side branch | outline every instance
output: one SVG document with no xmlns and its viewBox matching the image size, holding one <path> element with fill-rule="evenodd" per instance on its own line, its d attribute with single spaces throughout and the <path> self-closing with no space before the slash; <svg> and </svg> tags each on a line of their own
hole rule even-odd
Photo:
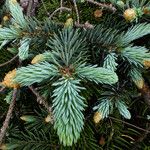
<svg viewBox="0 0 150 150">
<path fill-rule="evenodd" d="M 17 92 L 18 94 L 17 89 L 14 89 L 13 93 L 13 97 L 8 110 L 5 120 L 2 127 L 0 131 L 0 144 L 1 146 L 4 137 L 6 133 L 6 129 L 8 128 L 10 120 L 12 115 L 13 109 L 14 109 L 17 96 Z"/>
<path fill-rule="evenodd" d="M 113 4 L 105 4 L 97 2 L 93 0 L 85 0 L 88 2 L 96 5 L 107 9 L 114 12 L 117 10 L 116 8 L 111 5 Z"/>
<path fill-rule="evenodd" d="M 15 56 L 10 60 L 2 64 L 0 64 L 0 67 L 2 67 L 14 61 L 18 56 L 17 54 L 16 56 Z"/>
<path fill-rule="evenodd" d="M 52 113 L 52 109 L 48 104 L 44 97 L 43 97 L 38 93 L 39 92 L 35 90 L 37 89 L 35 89 L 31 86 L 29 86 L 29 88 L 32 92 L 37 98 L 37 101 L 38 103 L 43 105 L 47 110 L 51 116 L 52 121 L 51 122 L 52 124 L 53 120 Z"/>
<path fill-rule="evenodd" d="M 150 131 L 142 128 L 134 125 L 127 122 L 113 117 L 109 117 L 109 118 L 119 122 L 121 122 L 128 125 L 140 130 L 146 132 L 147 134 L 150 133 Z"/>
<path fill-rule="evenodd" d="M 78 8 L 76 2 L 76 0 L 73 0 L 74 5 L 76 13 L 77 18 L 77 22 L 79 25 L 80 18 L 79 17 L 79 13 Z"/>
</svg>

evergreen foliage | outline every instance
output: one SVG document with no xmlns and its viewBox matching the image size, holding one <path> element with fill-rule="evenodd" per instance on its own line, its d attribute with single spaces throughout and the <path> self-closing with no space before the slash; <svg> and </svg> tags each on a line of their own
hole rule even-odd
<svg viewBox="0 0 150 150">
<path fill-rule="evenodd" d="M 0 121 L 3 122 L 6 114 L 6 102 L 9 106 L 15 100 L 16 105 L 7 130 L 7 135 L 2 145 L 0 140 L 0 149 L 21 150 L 36 150 L 41 149 L 46 150 L 52 149 L 69 150 L 81 149 L 85 150 L 110 149 L 129 149 L 132 147 L 149 149 L 149 142 L 146 138 L 149 132 L 149 119 L 148 121 L 150 92 L 149 83 L 149 73 L 150 61 L 149 42 L 145 42 L 150 33 L 149 11 L 150 2 L 146 0 L 105 0 L 93 1 L 89 0 L 69 1 L 64 1 L 63 6 L 60 7 L 60 12 L 56 10 L 59 6 L 59 0 L 46 1 L 39 9 L 38 15 L 32 18 L 25 16 L 19 3 L 15 0 L 6 0 L 5 5 L 0 13 L 2 16 L 5 7 L 10 12 L 9 16 L 1 19 L 2 27 L 0 27 L 0 65 L 1 85 L 0 95 L 2 95 L 2 101 L 0 97 L 0 107 L 4 114 L 0 110 Z M 82 15 L 88 10 L 80 10 L 83 6 L 90 11 L 101 10 L 103 18 L 93 17 L 94 26 L 88 23 L 80 24 L 81 17 L 85 19 Z M 53 10 L 56 17 L 50 16 L 39 21 L 36 17 L 40 18 L 42 9 L 47 12 L 47 8 Z M 136 15 L 133 20 L 127 21 L 123 13 L 130 8 L 135 10 Z M 2 85 L 6 72 L 14 69 L 14 73 L 10 75 L 6 85 Z M 69 16 L 65 24 L 58 21 L 64 21 L 65 15 L 62 11 L 63 9 L 68 10 L 69 7 Z M 13 89 L 6 86 L 9 82 L 20 85 Z M 14 92 L 15 90 L 19 91 L 15 96 Z M 37 103 L 44 105 L 40 107 Z M 5 126 L 0 123 L 1 127 Z M 93 7 L 96 3 L 97 7 Z M 111 10 L 114 13 L 110 14 Z M 8 67 L 4 68 L 5 64 Z"/>
</svg>

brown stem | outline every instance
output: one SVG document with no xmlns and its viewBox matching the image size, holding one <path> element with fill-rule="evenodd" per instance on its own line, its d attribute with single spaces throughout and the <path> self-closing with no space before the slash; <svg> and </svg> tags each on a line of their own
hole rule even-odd
<svg viewBox="0 0 150 150">
<path fill-rule="evenodd" d="M 6 133 L 6 129 L 8 128 L 10 120 L 12 115 L 13 109 L 14 109 L 17 96 L 17 89 L 14 89 L 13 93 L 13 97 L 8 110 L 5 120 L 2 127 L 0 131 L 0 144 L 1 146 L 4 137 Z"/>
<path fill-rule="evenodd" d="M 80 28 L 90 29 L 94 28 L 94 26 L 88 22 L 83 23 L 85 24 L 81 24 L 75 23 L 75 27 Z"/>
<path fill-rule="evenodd" d="M 148 105 L 150 108 L 150 88 L 144 81 L 144 84 L 142 88 L 140 90 L 145 101 Z"/>
<path fill-rule="evenodd" d="M 29 0 L 29 2 L 27 10 L 27 16 L 31 16 L 31 11 L 33 3 L 33 0 Z"/>
<path fill-rule="evenodd" d="M 0 93 L 4 91 L 6 88 L 7 87 L 3 87 L 0 89 Z"/>
<path fill-rule="evenodd" d="M 77 19 L 77 23 L 79 24 L 80 23 L 79 19 L 80 21 L 78 8 L 76 2 L 76 1 L 77 0 L 73 0 L 74 5 L 76 13 Z"/>
<path fill-rule="evenodd" d="M 67 11 L 71 11 L 71 9 L 69 8 L 63 7 L 59 7 L 61 8 L 56 9 L 49 17 L 50 20 L 54 15 L 56 13 L 61 10 L 64 11 L 62 10 Z"/>
<path fill-rule="evenodd" d="M 148 133 L 150 133 L 150 131 L 142 128 L 134 125 L 127 122 L 113 117 L 108 117 L 116 121 L 118 121 L 133 127 L 142 131 L 144 131 Z"/>
<path fill-rule="evenodd" d="M 114 12 L 116 11 L 116 8 L 111 5 L 113 4 L 104 4 L 97 2 L 93 0 L 85 0 L 88 2 L 96 5 L 110 10 Z"/>
<path fill-rule="evenodd" d="M 63 0 L 60 0 L 60 6 L 62 9 L 63 5 Z M 62 12 L 62 10 L 60 10 L 60 15 Z"/>
<path fill-rule="evenodd" d="M 146 137 L 147 139 L 148 131 L 150 131 L 150 126 L 148 126 L 147 129 L 147 131 L 146 131 L 142 134 L 141 135 L 135 142 L 132 149 L 130 150 L 137 150 L 140 145 L 141 141 L 142 142 Z M 150 125 L 149 123 L 148 125 Z"/>
<path fill-rule="evenodd" d="M 0 64 L 0 67 L 2 67 L 14 61 L 18 56 L 18 55 L 14 56 L 13 58 L 6 62 L 2 64 Z"/>
<path fill-rule="evenodd" d="M 43 97 L 38 93 L 39 92 L 35 90 L 37 89 L 35 89 L 31 86 L 29 86 L 29 88 L 37 98 L 37 102 L 40 104 L 41 104 L 46 108 L 50 115 L 53 115 L 52 114 L 52 108 L 50 107 L 49 106 L 47 102 L 44 97 Z M 53 116 L 51 116 L 51 117 L 52 117 Z M 53 122 L 53 119 L 52 120 Z M 52 122 L 51 121 L 51 123 L 52 123 Z"/>
</svg>

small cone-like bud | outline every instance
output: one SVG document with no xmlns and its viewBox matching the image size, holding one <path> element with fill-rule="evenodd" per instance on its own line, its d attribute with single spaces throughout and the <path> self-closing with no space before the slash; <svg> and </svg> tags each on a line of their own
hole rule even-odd
<svg viewBox="0 0 150 150">
<path fill-rule="evenodd" d="M 127 21 L 131 22 L 132 21 L 135 19 L 137 15 L 136 16 L 136 11 L 132 8 L 130 8 L 126 10 L 125 11 L 123 15 L 126 20 Z"/>
<path fill-rule="evenodd" d="M 31 64 L 34 64 L 44 61 L 44 56 L 42 54 L 38 54 L 40 55 L 37 55 L 32 59 Z"/>
<path fill-rule="evenodd" d="M 48 123 L 52 121 L 52 118 L 50 114 L 45 118 L 45 122 Z"/>
<path fill-rule="evenodd" d="M 140 80 L 134 81 L 135 85 L 139 88 L 137 89 L 142 89 L 144 86 L 144 80 L 142 79 Z"/>
<path fill-rule="evenodd" d="M 8 16 L 4 16 L 3 19 L 4 23 L 5 22 L 9 20 L 9 17 Z"/>
<path fill-rule="evenodd" d="M 144 66 L 149 68 L 150 66 L 150 60 L 144 60 L 143 64 Z"/>
<path fill-rule="evenodd" d="M 73 19 L 72 18 L 68 18 L 65 23 L 64 26 L 66 28 L 73 27 Z"/>
<path fill-rule="evenodd" d="M 9 88 L 19 88 L 20 86 L 21 85 L 17 83 L 12 80 L 16 77 L 16 69 L 13 70 L 8 72 L 4 78 L 3 82 L 1 82 L 2 85 Z"/>
<path fill-rule="evenodd" d="M 102 10 L 98 10 L 98 9 L 94 11 L 94 15 L 97 19 L 98 18 L 102 17 L 103 13 L 103 11 Z"/>
<path fill-rule="evenodd" d="M 95 124 L 96 122 L 96 124 L 100 122 L 102 119 L 102 114 L 99 112 L 95 112 L 93 119 Z"/>
</svg>

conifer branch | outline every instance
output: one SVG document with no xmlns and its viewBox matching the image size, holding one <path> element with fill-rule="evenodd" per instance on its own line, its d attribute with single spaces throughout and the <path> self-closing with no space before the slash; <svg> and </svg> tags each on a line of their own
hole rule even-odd
<svg viewBox="0 0 150 150">
<path fill-rule="evenodd" d="M 13 97 L 8 110 L 5 120 L 2 127 L 0 131 L 0 144 L 1 146 L 4 137 L 6 133 L 7 127 L 8 129 L 9 124 L 12 114 L 13 110 L 15 106 L 15 104 L 17 97 L 18 90 L 16 89 L 14 89 L 13 93 Z"/>
<path fill-rule="evenodd" d="M 41 96 L 36 89 L 33 88 L 33 86 L 29 86 L 29 88 L 32 92 L 37 98 L 37 101 L 38 103 L 43 105 L 49 113 L 51 116 L 51 123 L 53 123 L 52 110 L 52 109 L 47 102 L 44 97 Z"/>
<path fill-rule="evenodd" d="M 0 67 L 2 67 L 6 65 L 7 65 L 15 60 L 18 56 L 19 55 L 15 55 L 13 58 L 8 61 L 4 63 L 0 64 Z"/>
<path fill-rule="evenodd" d="M 96 5 L 110 10 L 114 12 L 117 10 L 114 6 L 111 5 L 113 4 L 104 4 L 97 2 L 93 0 L 85 0 L 88 2 Z"/>
<path fill-rule="evenodd" d="M 129 123 L 125 121 L 112 117 L 109 117 L 109 118 L 119 122 L 121 122 L 125 124 L 133 127 L 140 130 L 145 132 L 150 133 L 150 131 L 137 126 Z"/>
<path fill-rule="evenodd" d="M 133 148 L 132 149 L 132 150 L 136 150 L 141 142 L 146 138 L 147 138 L 147 136 L 149 132 L 148 131 L 150 131 L 150 126 L 147 127 L 147 131 L 145 131 L 142 135 L 141 133 L 141 135 L 136 141 L 134 144 Z M 148 125 L 150 125 L 149 123 Z"/>
</svg>

